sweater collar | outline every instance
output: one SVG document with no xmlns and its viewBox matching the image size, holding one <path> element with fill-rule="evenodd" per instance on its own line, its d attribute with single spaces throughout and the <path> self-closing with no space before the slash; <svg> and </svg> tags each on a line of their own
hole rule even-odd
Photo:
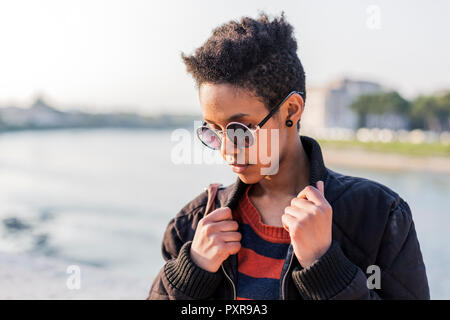
<svg viewBox="0 0 450 320">
<path fill-rule="evenodd" d="M 326 180 L 328 175 L 328 171 L 324 164 L 323 159 L 321 148 L 317 141 L 311 137 L 299 135 L 304 149 L 309 159 L 310 165 L 310 178 L 309 184 L 316 187 L 316 182 L 320 180 L 324 181 L 325 189 L 326 194 Z M 248 186 L 249 185 L 241 181 L 238 176 L 235 183 L 226 188 L 223 199 L 221 199 L 222 206 L 226 206 L 233 210 L 237 205 L 241 196 L 244 194 Z"/>
</svg>

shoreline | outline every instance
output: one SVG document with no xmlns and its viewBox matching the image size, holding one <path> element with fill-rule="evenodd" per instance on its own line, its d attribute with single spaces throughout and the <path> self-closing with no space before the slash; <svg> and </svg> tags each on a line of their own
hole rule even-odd
<svg viewBox="0 0 450 320">
<path fill-rule="evenodd" d="M 450 173 L 450 158 L 441 156 L 409 156 L 401 154 L 368 151 L 354 148 L 339 148 L 321 145 L 325 164 L 351 168 L 374 169 L 404 171 L 426 171 L 438 173 Z"/>
<path fill-rule="evenodd" d="M 379 143 L 384 147 L 380 150 L 372 150 L 368 149 L 363 145 L 353 145 L 354 141 L 330 141 L 318 139 L 312 135 L 308 135 L 316 140 L 322 149 L 324 161 L 326 165 L 337 166 L 349 168 L 372 169 L 400 171 L 423 171 L 439 173 L 450 173 L 450 156 L 440 155 L 443 151 L 439 149 L 437 154 L 435 149 L 421 149 L 419 154 L 417 150 L 411 154 L 407 154 L 403 152 L 392 152 L 394 146 Z M 70 131 L 76 132 L 81 131 L 97 131 L 108 130 L 152 131 L 164 132 L 174 129 L 169 127 L 160 128 L 140 127 L 98 126 L 96 127 L 86 127 L 42 128 L 40 129 L 32 128 L 17 130 L 0 131 L 0 138 L 19 133 Z M 432 155 L 427 155 L 427 152 L 436 153 Z M 446 146 L 443 152 L 449 152 Z"/>
</svg>

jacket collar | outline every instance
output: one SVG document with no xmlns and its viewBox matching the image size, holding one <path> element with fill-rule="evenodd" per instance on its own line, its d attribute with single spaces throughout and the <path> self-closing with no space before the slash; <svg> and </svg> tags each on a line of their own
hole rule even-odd
<svg viewBox="0 0 450 320">
<path fill-rule="evenodd" d="M 328 176 L 328 171 L 324 164 L 321 148 L 317 141 L 310 137 L 300 135 L 300 139 L 304 149 L 310 161 L 310 179 L 309 184 L 316 187 L 316 182 L 320 180 L 324 181 L 325 195 L 327 194 L 327 185 L 326 181 Z M 226 206 L 233 210 L 237 205 L 238 201 L 245 191 L 248 184 L 241 181 L 238 176 L 235 183 L 229 186 L 221 193 L 219 192 L 218 196 L 221 206 L 221 207 Z"/>
</svg>

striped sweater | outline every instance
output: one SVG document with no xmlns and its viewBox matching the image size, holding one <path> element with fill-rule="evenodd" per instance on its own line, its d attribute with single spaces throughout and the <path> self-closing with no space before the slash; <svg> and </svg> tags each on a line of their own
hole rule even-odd
<svg viewBox="0 0 450 320">
<path fill-rule="evenodd" d="M 237 298 L 239 300 L 257 299 L 262 300 L 274 300 L 279 298 L 280 276 L 290 242 L 290 238 L 288 233 L 284 228 L 280 227 L 267 225 L 262 222 L 258 211 L 251 202 L 248 195 L 251 184 L 241 199 L 236 209 L 233 213 L 234 219 L 239 222 L 239 231 L 242 235 L 241 248 L 238 254 Z"/>
</svg>

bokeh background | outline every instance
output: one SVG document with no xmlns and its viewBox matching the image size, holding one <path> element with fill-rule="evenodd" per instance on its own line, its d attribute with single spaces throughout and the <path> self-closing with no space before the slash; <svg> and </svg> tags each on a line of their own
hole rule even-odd
<svg viewBox="0 0 450 320">
<path fill-rule="evenodd" d="M 263 1 L 91 1 L 3 0 L 0 7 L 0 299 L 143 299 L 163 262 L 160 252 L 162 235 L 169 220 L 211 182 L 233 183 L 237 176 L 214 154 L 204 150 L 194 138 L 194 121 L 202 119 L 196 90 L 180 58 L 180 52 L 190 53 L 204 42 L 217 25 L 246 16 L 257 17 L 260 10 L 277 17 L 283 11 L 295 30 L 299 55 L 307 75 L 307 100 L 300 134 L 312 136 L 321 143 L 327 167 L 341 173 L 373 179 L 393 189 L 410 205 L 424 258 L 433 299 L 450 299 L 450 235 L 450 132 L 450 44 L 447 40 L 450 26 L 448 1 Z M 81 287 L 73 288 L 69 282 L 71 266 L 78 266 Z M 174 152 L 181 144 L 188 152 L 187 161 L 179 163 Z M 212 163 L 194 161 L 196 154 L 215 159 Z M 183 133 L 187 139 L 179 141 L 177 133 Z"/>
</svg>

